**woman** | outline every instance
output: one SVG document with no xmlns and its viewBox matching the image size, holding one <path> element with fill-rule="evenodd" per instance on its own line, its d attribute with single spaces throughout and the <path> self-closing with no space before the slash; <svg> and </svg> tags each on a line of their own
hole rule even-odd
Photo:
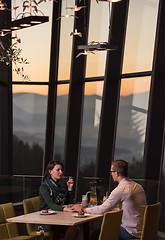
<svg viewBox="0 0 165 240">
<path fill-rule="evenodd" d="M 67 182 L 67 189 L 64 188 L 61 178 L 62 178 L 63 171 L 64 167 L 62 163 L 58 161 L 53 160 L 48 163 L 45 173 L 45 180 L 41 185 L 39 190 L 40 202 L 40 210 L 51 209 L 51 210 L 60 211 L 73 212 L 70 208 L 62 206 L 65 204 L 73 203 L 73 188 L 74 182 L 72 177 L 69 177 L 69 179 Z M 42 225 L 43 228 L 45 232 L 48 232 L 53 231 L 57 239 L 57 234 L 60 235 L 60 233 L 65 233 L 64 239 L 70 239 L 68 240 L 76 239 L 77 235 L 78 235 L 79 229 L 76 227 L 53 226 L 51 225 Z"/>
</svg>

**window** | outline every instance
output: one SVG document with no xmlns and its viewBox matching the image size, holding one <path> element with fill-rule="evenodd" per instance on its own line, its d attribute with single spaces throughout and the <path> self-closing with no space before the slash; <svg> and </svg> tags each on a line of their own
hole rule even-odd
<svg viewBox="0 0 165 240">
<path fill-rule="evenodd" d="M 67 84 L 61 84 L 63 85 L 58 85 L 57 92 L 57 100 L 56 111 L 55 130 L 55 134 L 54 153 L 54 159 L 58 160 L 63 161 L 64 153 L 65 134 L 66 130 L 66 121 L 67 113 L 68 99 L 69 85 Z"/>
<path fill-rule="evenodd" d="M 90 83 L 85 83 L 85 89 L 84 110 L 83 116 L 82 137 L 81 145 L 80 166 L 80 176 L 94 176 L 95 171 L 96 153 L 97 145 L 98 133 L 100 121 L 100 115 L 102 100 L 103 82 L 94 82 Z"/>
<path fill-rule="evenodd" d="M 145 78 L 129 79 L 122 80 L 120 97 L 119 112 L 117 128 L 117 132 L 115 150 L 115 154 L 114 159 L 124 159 L 130 163 L 130 172 L 129 176 L 135 178 L 140 178 L 141 169 L 142 165 L 143 152 L 145 136 L 146 124 L 147 115 L 150 84 L 150 77 Z"/>
<path fill-rule="evenodd" d="M 43 158 L 45 143 L 46 118 L 47 104 L 47 92 L 48 88 L 45 86 L 40 86 L 41 92 L 39 92 L 38 87 L 34 86 L 25 86 L 27 87 L 22 86 L 17 89 L 17 86 L 13 86 L 13 174 L 20 174 L 41 175 L 42 173 Z M 34 167 L 28 167 L 32 165 Z"/>
<path fill-rule="evenodd" d="M 21 57 L 25 59 L 30 63 L 28 64 L 18 64 L 19 66 L 18 67 L 24 68 L 24 73 L 26 76 L 27 74 L 30 79 L 30 81 L 40 82 L 49 81 L 49 66 L 50 52 L 51 36 L 52 14 L 52 6 L 53 2 L 47 2 L 49 3 L 42 2 L 42 3 L 38 5 L 38 10 L 42 11 L 43 12 L 45 16 L 49 16 L 49 22 L 16 31 L 12 33 L 13 38 L 14 37 L 16 33 L 17 35 L 21 40 L 21 44 L 17 42 L 17 47 L 21 49 L 22 49 L 20 56 Z M 13 73 L 13 81 L 24 81 L 24 79 L 22 79 L 21 74 L 17 74 L 14 70 Z M 12 7 L 19 6 L 20 2 L 19 0 L 19 3 L 15 2 L 14 1 L 15 5 Z M 13 63 L 13 71 L 16 67 Z M 22 4 L 21 6 L 17 9 L 22 9 Z M 11 13 L 15 14 L 15 12 Z M 40 15 L 42 15 L 41 12 Z M 17 41 L 12 41 L 15 42 Z"/>
<path fill-rule="evenodd" d="M 99 2 L 99 4 L 98 5 L 96 1 L 91 1 L 90 13 L 89 32 L 88 43 L 93 42 L 95 39 L 95 42 L 107 42 L 108 40 L 109 23 L 110 15 L 110 3 L 104 2 Z M 86 77 L 92 77 L 103 76 L 105 72 L 105 68 L 106 56 L 107 51 L 99 51 L 101 52 L 97 52 L 94 54 L 88 54 L 87 59 Z M 98 17 L 96 19 L 95 15 L 96 16 Z"/>
<path fill-rule="evenodd" d="M 66 80 L 70 79 L 70 74 L 71 60 L 72 48 L 72 44 L 73 36 L 70 36 L 70 33 L 73 32 L 74 20 L 73 16 L 69 18 L 61 18 L 61 23 L 60 42 L 59 63 L 59 67 L 58 80 Z M 67 0 L 66 1 L 62 1 L 62 11 L 61 15 L 64 16 L 65 16 L 68 10 L 67 11 L 66 7 L 70 7 L 75 4 L 73 2 L 68 1 L 69 6 L 67 6 Z M 74 14 L 70 12 L 72 10 L 69 10 L 69 14 Z"/>
<path fill-rule="evenodd" d="M 126 38 L 124 58 L 123 67 L 123 73 L 133 72 L 146 71 L 151 71 L 152 67 L 152 63 L 154 47 L 157 18 L 157 14 L 159 1 L 155 0 L 142 1 L 134 0 L 129 2 L 128 22 L 127 25 Z"/>
</svg>

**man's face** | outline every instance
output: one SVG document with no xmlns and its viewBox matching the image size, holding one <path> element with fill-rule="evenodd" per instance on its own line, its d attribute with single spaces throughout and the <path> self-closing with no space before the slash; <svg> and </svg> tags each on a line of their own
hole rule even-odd
<svg viewBox="0 0 165 240">
<path fill-rule="evenodd" d="M 114 181 L 117 181 L 118 174 L 117 171 L 114 170 L 113 165 L 111 165 L 111 169 L 110 172 Z"/>
</svg>

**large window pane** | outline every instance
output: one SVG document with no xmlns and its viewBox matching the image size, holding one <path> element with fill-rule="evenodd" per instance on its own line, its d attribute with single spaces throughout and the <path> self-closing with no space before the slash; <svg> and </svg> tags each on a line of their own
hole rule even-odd
<svg viewBox="0 0 165 240">
<path fill-rule="evenodd" d="M 152 68 L 153 54 L 155 38 L 156 25 L 157 21 L 157 14 L 159 1 L 155 0 L 150 0 L 144 1 L 134 0 L 129 2 L 128 23 L 126 35 L 126 40 L 124 58 L 123 73 L 129 72 L 144 71 L 150 71 Z"/>
<path fill-rule="evenodd" d="M 96 153 L 98 134 L 99 127 L 100 121 L 100 115 L 102 99 L 103 83 L 104 82 L 93 82 L 91 83 L 85 83 L 85 89 L 84 110 L 83 116 L 82 137 L 81 146 L 80 167 L 80 176 L 94 176 L 95 171 Z"/>
<path fill-rule="evenodd" d="M 61 23 L 60 42 L 59 63 L 58 80 L 66 80 L 70 79 L 70 72 L 71 60 L 72 46 L 72 42 L 73 36 L 70 36 L 70 33 L 73 32 L 74 21 L 74 17 L 64 18 L 63 16 L 61 19 Z M 62 1 L 62 14 L 60 15 L 65 16 L 66 14 L 67 13 L 73 15 L 74 13 L 72 10 L 68 9 L 65 8 L 68 7 L 72 7 L 76 4 L 75 3 L 73 0 L 69 1 L 65 0 L 66 1 Z M 68 6 L 67 4 L 68 2 Z"/>
<path fill-rule="evenodd" d="M 38 11 L 38 15 L 42 16 L 44 14 L 45 16 L 49 16 L 49 22 L 30 27 L 16 31 L 13 32 L 12 35 L 14 38 L 15 34 L 21 39 L 21 43 L 17 43 L 18 48 L 22 49 L 20 56 L 21 57 L 25 59 L 30 63 L 28 64 L 18 64 L 18 67 L 23 67 L 24 69 L 24 74 L 29 76 L 31 82 L 32 81 L 48 81 L 49 79 L 49 68 L 50 50 L 51 36 L 52 14 L 52 7 L 53 1 L 49 2 L 44 1 L 37 6 Z M 14 11 L 13 13 L 13 18 L 22 12 L 23 12 L 22 2 L 17 0 L 13 2 L 13 7 L 19 6 L 19 7 L 16 12 L 16 15 Z M 17 75 L 15 71 L 13 71 L 13 81 L 21 81 L 25 79 L 22 79 L 21 74 Z M 26 8 L 26 14 L 25 16 L 29 16 L 27 13 L 30 12 L 30 9 Z M 13 70 L 17 67 L 13 64 Z M 20 14 L 19 19 L 21 16 Z M 28 2 L 27 5 L 29 4 Z"/>
<path fill-rule="evenodd" d="M 130 172 L 129 176 L 132 178 L 140 178 L 141 169 L 142 163 L 143 152 L 145 136 L 147 115 L 148 107 L 149 94 L 150 78 L 146 77 L 147 78 L 141 78 L 125 80 L 122 80 L 121 89 L 121 95 L 120 97 L 119 112 L 117 130 L 116 144 L 115 149 L 115 159 L 124 159 L 130 163 Z M 132 90 L 128 89 L 129 82 L 132 81 Z"/>
<path fill-rule="evenodd" d="M 21 210 L 22 208 L 22 201 L 27 198 L 37 196 L 39 195 L 39 189 L 41 182 L 42 181 L 41 176 L 35 176 L 19 175 L 11 176 L 1 175 L 0 178 L 0 190 L 1 188 L 0 195 L 0 204 L 1 204 L 9 202 L 17 203 L 17 205 L 21 204 Z"/>
<path fill-rule="evenodd" d="M 92 41 L 99 42 L 106 42 L 108 41 L 109 23 L 110 7 L 109 9 L 110 3 L 106 2 L 99 2 L 99 4 L 98 5 L 96 1 L 91 1 L 89 29 L 89 33 L 88 42 L 94 42 Z M 106 55 L 107 51 L 100 51 L 93 54 L 88 54 L 87 56 L 87 60 L 86 77 L 104 76 L 105 71 L 105 67 Z"/>
<path fill-rule="evenodd" d="M 56 111 L 55 130 L 55 134 L 54 153 L 54 159 L 63 161 L 64 153 L 65 134 L 66 128 L 67 107 L 68 103 L 68 98 L 69 86 L 68 84 L 64 84 L 62 85 L 58 85 L 57 90 L 57 100 Z"/>
<path fill-rule="evenodd" d="M 23 86 L 17 89 L 17 86 L 13 86 L 13 174 L 23 174 L 42 175 L 42 167 L 43 157 L 45 142 L 46 118 L 47 106 L 47 95 L 46 93 L 48 89 L 46 86 L 40 86 L 41 92 L 38 91 L 38 87 L 34 86 Z M 34 167 L 28 167 L 32 165 Z M 20 93 L 20 88 L 22 89 Z"/>
</svg>

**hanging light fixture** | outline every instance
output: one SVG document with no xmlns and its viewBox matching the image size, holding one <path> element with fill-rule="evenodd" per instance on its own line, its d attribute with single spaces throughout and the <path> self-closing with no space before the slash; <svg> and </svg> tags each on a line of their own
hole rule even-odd
<svg viewBox="0 0 165 240">
<path fill-rule="evenodd" d="M 63 15 L 57 18 L 56 20 L 58 20 L 62 18 L 70 18 L 71 17 L 78 18 L 78 17 L 72 14 L 68 14 L 68 13 L 67 9 L 71 9 L 67 7 L 67 0 L 66 1 L 66 8 L 65 6 L 66 11 L 65 15 Z"/>
<path fill-rule="evenodd" d="M 82 33 L 77 31 L 77 29 L 75 29 L 75 31 L 70 33 L 70 36 L 75 35 L 80 36 L 78 37 L 82 37 Z"/>
<path fill-rule="evenodd" d="M 91 53 L 95 54 L 95 52 L 99 51 L 103 51 L 107 50 L 105 51 L 112 50 L 117 50 L 117 46 L 115 46 L 106 42 L 97 42 L 93 41 L 89 43 L 87 44 L 89 45 L 78 45 L 77 48 L 79 50 L 83 50 L 83 52 L 81 52 L 75 57 L 77 58 L 82 55 L 88 55 L 86 54 Z"/>
<path fill-rule="evenodd" d="M 78 45 L 77 48 L 79 50 L 93 51 L 97 51 L 112 50 L 117 50 L 117 47 L 113 45 L 108 43 L 109 42 L 97 42 L 93 41 L 89 43 L 87 44 L 89 45 Z"/>
<path fill-rule="evenodd" d="M 4 31 L 1 31 L 0 34 L 1 37 L 3 37 L 10 33 L 10 32 L 5 33 Z"/>
<path fill-rule="evenodd" d="M 15 19 L 10 22 L 5 22 L 0 24 L 0 31 L 3 32 L 18 30 L 24 28 L 47 22 L 49 21 L 49 17 L 44 15 L 40 10 L 38 10 L 38 3 L 34 0 L 28 0 L 23 1 L 23 11 L 16 16 L 16 11 L 19 7 L 20 6 L 13 7 L 13 9 L 8 9 L 6 3 L 2 3 L 2 1 L 0 0 L 0 9 L 5 8 L 5 10 L 12 11 L 14 11 L 15 13 Z M 42 16 L 40 16 L 39 17 L 38 12 L 41 12 L 42 14 Z M 29 13 L 24 11 L 28 9 L 29 9 Z M 24 16 L 28 14 L 30 16 Z M 35 14 L 32 14 L 32 10 L 33 12 Z"/>
<path fill-rule="evenodd" d="M 7 4 L 2 2 L 1 0 L 0 1 L 0 10 L 7 10 Z"/>
<path fill-rule="evenodd" d="M 16 6 L 11 9 L 7 8 L 7 4 L 2 2 L 2 0 L 0 0 L 0 10 L 5 10 L 9 11 L 14 12 L 14 18 L 10 22 L 6 22 L 0 23 L 0 37 L 4 37 L 8 34 L 11 34 L 11 39 L 15 41 L 12 45 L 10 41 L 4 44 L 2 38 L 0 38 L 0 62 L 4 62 L 6 65 L 10 65 L 12 63 L 14 64 L 14 68 L 13 71 L 20 75 L 21 75 L 23 81 L 30 81 L 29 77 L 25 72 L 23 67 L 20 67 L 20 64 L 29 64 L 29 63 L 25 57 L 25 59 L 20 56 L 22 49 L 18 48 L 16 44 L 20 43 L 21 39 L 17 36 L 17 32 L 16 34 L 12 36 L 12 31 L 14 31 L 43 23 L 47 22 L 49 21 L 49 17 L 43 15 L 42 11 L 38 10 L 38 3 L 34 0 L 23 0 L 23 10 L 17 15 L 16 16 L 16 11 L 19 7 L 20 6 Z M 41 15 L 38 15 L 40 11 Z"/>
<path fill-rule="evenodd" d="M 68 7 L 66 8 L 74 11 L 80 11 L 82 8 L 86 8 L 86 6 L 79 6 L 75 5 L 74 7 Z"/>
<path fill-rule="evenodd" d="M 106 0 L 109 2 L 119 2 L 123 0 L 121 0 Z M 101 1 L 102 1 L 103 0 L 101 0 Z"/>
<path fill-rule="evenodd" d="M 3 31 L 4 32 L 17 30 L 25 28 L 39 24 L 44 23 L 49 21 L 49 17 L 47 16 L 27 16 L 29 17 L 25 17 L 9 22 L 11 23 L 4 23 L 0 25 L 0 31 Z"/>
<path fill-rule="evenodd" d="M 80 52 L 76 57 L 77 58 L 81 56 L 82 55 L 86 55 L 92 53 L 90 54 L 95 54 L 94 51 L 91 50 L 91 51 L 84 50 L 84 52 Z"/>
<path fill-rule="evenodd" d="M 98 4 L 99 1 L 101 1 L 112 2 L 113 3 L 122 1 L 123 0 L 96 0 Z"/>
</svg>

